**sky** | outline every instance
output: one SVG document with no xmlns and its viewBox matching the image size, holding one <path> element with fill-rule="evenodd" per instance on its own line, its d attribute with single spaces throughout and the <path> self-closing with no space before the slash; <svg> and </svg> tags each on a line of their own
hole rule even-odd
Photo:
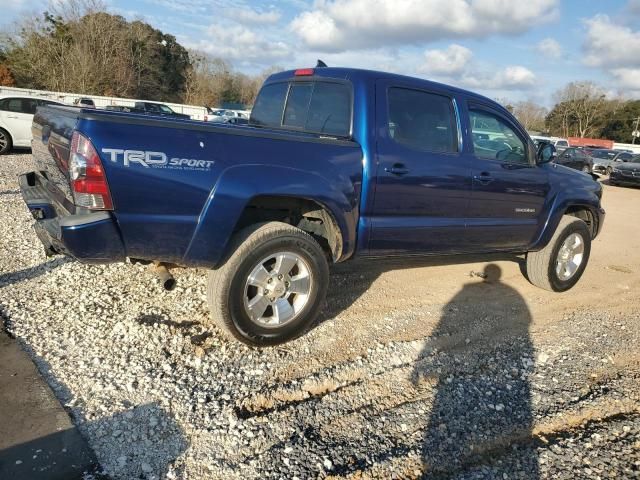
<svg viewBox="0 0 640 480">
<path fill-rule="evenodd" d="M 253 75 L 275 65 L 285 69 L 314 66 L 318 58 L 331 66 L 354 67 L 386 71 L 425 78 L 469 89 L 493 98 L 515 101 L 530 100 L 550 107 L 553 103 L 553 93 L 571 81 L 593 81 L 602 86 L 609 95 L 640 99 L 640 0 L 279 0 L 225 0 L 105 0 L 108 9 L 129 19 L 141 19 L 166 33 L 174 35 L 183 46 L 226 59 L 239 71 Z M 43 12 L 47 6 L 47 0 L 0 0 L 0 25 L 9 27 L 22 17 Z"/>
</svg>

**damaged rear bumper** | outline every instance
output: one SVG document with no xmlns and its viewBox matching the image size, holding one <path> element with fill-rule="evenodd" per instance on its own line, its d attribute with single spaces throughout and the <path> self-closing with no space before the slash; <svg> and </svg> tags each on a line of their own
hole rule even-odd
<svg viewBox="0 0 640 480">
<path fill-rule="evenodd" d="M 67 200 L 61 192 L 44 177 L 35 171 L 19 176 L 20 189 L 25 202 L 35 220 L 34 229 L 44 248 L 47 255 L 63 254 L 71 256 L 85 263 L 107 263 L 125 261 L 125 250 L 117 224 L 111 213 L 106 211 L 91 212 L 87 210 L 80 212 Z"/>
</svg>

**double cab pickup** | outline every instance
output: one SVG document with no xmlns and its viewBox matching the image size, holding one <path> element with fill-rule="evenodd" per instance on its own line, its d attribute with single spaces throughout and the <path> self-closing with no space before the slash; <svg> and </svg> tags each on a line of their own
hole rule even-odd
<svg viewBox="0 0 640 480">
<path fill-rule="evenodd" d="M 313 323 L 326 296 L 330 265 L 355 258 L 426 255 L 446 256 L 454 264 L 461 254 L 484 255 L 502 253 L 520 255 L 529 282 L 551 291 L 566 291 L 578 282 L 589 260 L 591 242 L 603 227 L 604 211 L 601 207 L 602 186 L 589 175 L 554 163 L 554 147 L 546 144 L 537 149 L 525 130 L 506 108 L 480 95 L 426 80 L 379 72 L 345 68 L 307 68 L 270 75 L 262 87 L 246 127 L 129 113 L 58 106 L 39 107 L 34 119 L 32 152 L 38 169 L 19 178 L 22 194 L 36 221 L 35 229 L 48 254 L 65 254 L 87 263 L 123 262 L 128 259 L 208 269 L 208 296 L 212 322 L 228 335 L 250 345 L 265 346 L 285 342 L 305 332 Z"/>
</svg>

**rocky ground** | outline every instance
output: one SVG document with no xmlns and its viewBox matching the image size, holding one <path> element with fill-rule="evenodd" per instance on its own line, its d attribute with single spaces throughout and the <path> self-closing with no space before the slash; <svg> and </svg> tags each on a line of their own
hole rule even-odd
<svg viewBox="0 0 640 480">
<path fill-rule="evenodd" d="M 594 242 L 590 265 L 579 285 L 566 294 L 554 294 L 531 287 L 513 262 L 473 263 L 451 266 L 415 260 L 410 264 L 346 264 L 335 268 L 329 295 L 320 323 L 307 336 L 278 348 L 255 350 L 225 339 L 206 323 L 205 270 L 174 270 L 179 287 L 165 293 L 154 276 L 142 265 L 85 266 L 60 257 L 46 258 L 31 227 L 32 221 L 18 191 L 16 175 L 31 168 L 31 156 L 26 154 L 0 157 L 0 315 L 8 331 L 22 342 L 95 451 L 106 476 L 113 479 L 386 478 L 454 478 L 471 479 L 640 478 L 640 190 L 605 187 L 604 204 L 608 212 L 603 234 Z"/>
</svg>

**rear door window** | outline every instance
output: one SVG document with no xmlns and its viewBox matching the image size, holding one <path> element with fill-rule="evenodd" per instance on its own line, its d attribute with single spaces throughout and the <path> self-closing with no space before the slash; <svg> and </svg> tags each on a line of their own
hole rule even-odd
<svg viewBox="0 0 640 480">
<path fill-rule="evenodd" d="M 388 93 L 388 121 L 389 135 L 396 142 L 415 149 L 437 152 L 451 153 L 458 151 L 456 122 L 451 98 L 441 95 L 407 88 L 391 87 Z"/>
<path fill-rule="evenodd" d="M 37 99 L 21 98 L 8 98 L 0 101 L 0 110 L 18 113 L 34 114 L 37 106 Z"/>
</svg>

